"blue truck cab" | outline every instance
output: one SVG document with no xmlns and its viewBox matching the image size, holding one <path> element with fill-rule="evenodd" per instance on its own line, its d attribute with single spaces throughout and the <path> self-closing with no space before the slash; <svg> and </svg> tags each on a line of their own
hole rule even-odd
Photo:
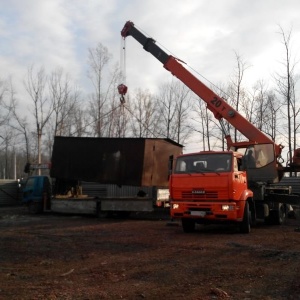
<svg viewBox="0 0 300 300">
<path fill-rule="evenodd" d="M 29 176 L 23 188 L 23 192 L 22 203 L 28 206 L 30 213 L 40 213 L 46 210 L 50 209 L 51 187 L 50 180 L 48 176 Z"/>
</svg>

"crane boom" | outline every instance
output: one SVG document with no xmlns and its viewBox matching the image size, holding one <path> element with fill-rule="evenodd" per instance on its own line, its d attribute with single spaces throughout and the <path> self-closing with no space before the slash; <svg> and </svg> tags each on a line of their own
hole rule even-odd
<svg viewBox="0 0 300 300">
<path fill-rule="evenodd" d="M 228 149 L 235 149 L 249 146 L 247 145 L 264 144 L 270 144 L 274 145 L 275 157 L 280 157 L 282 146 L 275 144 L 273 140 L 263 133 L 246 119 L 237 111 L 232 107 L 222 98 L 209 88 L 183 66 L 183 62 L 173 56 L 168 54 L 157 45 L 154 39 L 147 37 L 135 27 L 133 22 L 127 21 L 121 32 L 122 37 L 132 36 L 135 39 L 142 45 L 144 49 L 150 53 L 162 63 L 165 68 L 180 80 L 207 104 L 207 108 L 214 114 L 215 118 L 221 121 L 224 119 L 230 123 L 235 128 L 246 137 L 250 141 L 240 142 L 233 142 L 229 134 L 226 134 L 226 138 Z"/>
</svg>

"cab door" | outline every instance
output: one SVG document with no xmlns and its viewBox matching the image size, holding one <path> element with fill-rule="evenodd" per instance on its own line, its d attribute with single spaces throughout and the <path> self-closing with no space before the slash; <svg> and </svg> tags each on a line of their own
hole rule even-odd
<svg viewBox="0 0 300 300">
<path fill-rule="evenodd" d="M 232 185 L 233 199 L 236 200 L 241 200 L 242 194 L 247 188 L 247 178 L 246 171 L 239 170 L 238 162 L 236 157 L 234 157 L 233 160 L 233 166 L 232 181 Z"/>
</svg>

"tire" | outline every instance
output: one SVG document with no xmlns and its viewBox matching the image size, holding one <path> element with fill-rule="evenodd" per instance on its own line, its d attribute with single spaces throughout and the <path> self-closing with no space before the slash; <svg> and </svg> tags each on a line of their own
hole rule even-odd
<svg viewBox="0 0 300 300">
<path fill-rule="evenodd" d="M 279 209 L 277 210 L 271 211 L 271 215 L 272 223 L 276 225 L 283 225 L 286 220 L 286 208 L 284 204 L 280 204 L 282 205 L 279 205 Z"/>
<path fill-rule="evenodd" d="M 185 218 L 183 218 L 182 221 L 182 227 L 184 232 L 186 233 L 190 233 L 195 231 L 195 221 L 191 219 Z"/>
<path fill-rule="evenodd" d="M 268 225 L 281 225 L 285 223 L 287 215 L 286 212 L 286 206 L 283 204 L 278 204 L 278 209 L 272 210 L 270 211 L 269 216 L 265 218 L 265 223 Z"/>
<path fill-rule="evenodd" d="M 257 223 L 256 208 L 252 200 L 251 202 L 247 202 L 249 203 L 250 217 L 250 223 L 251 227 L 256 226 Z"/>
<path fill-rule="evenodd" d="M 247 234 L 250 233 L 251 229 L 251 213 L 249 209 L 249 203 L 247 202 L 245 203 L 243 219 L 239 226 L 240 228 L 240 232 L 243 233 Z"/>
</svg>

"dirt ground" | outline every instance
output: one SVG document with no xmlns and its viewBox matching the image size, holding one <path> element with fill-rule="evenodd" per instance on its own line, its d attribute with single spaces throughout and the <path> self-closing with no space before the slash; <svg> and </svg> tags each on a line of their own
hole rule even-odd
<svg viewBox="0 0 300 300">
<path fill-rule="evenodd" d="M 300 219 L 288 219 L 284 226 L 271 226 L 260 224 L 253 228 L 250 234 L 240 234 L 235 226 L 200 226 L 196 232 L 191 234 L 184 233 L 178 222 L 171 222 L 167 212 L 156 215 L 135 215 L 128 219 L 101 219 L 91 216 L 63 215 L 57 214 L 29 215 L 25 207 L 0 208 L 0 299 L 166 299 L 257 299 L 261 300 L 282 299 L 300 299 Z"/>
</svg>

